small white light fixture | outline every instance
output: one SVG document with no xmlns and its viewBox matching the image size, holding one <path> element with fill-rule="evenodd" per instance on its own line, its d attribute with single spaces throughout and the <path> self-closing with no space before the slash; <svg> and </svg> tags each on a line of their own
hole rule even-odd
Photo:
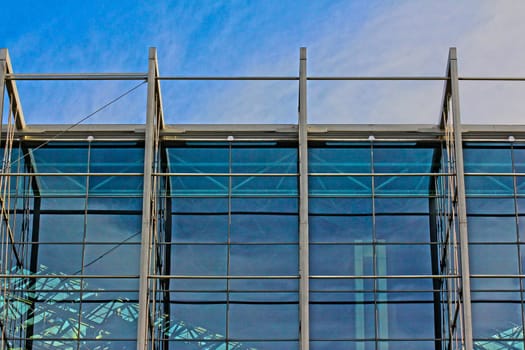
<svg viewBox="0 0 525 350">
<path fill-rule="evenodd" d="M 227 141 L 233 141 L 234 139 L 234 137 L 232 136 L 228 136 L 227 139 Z"/>
<path fill-rule="evenodd" d="M 87 137 L 87 141 L 90 142 L 92 142 L 94 139 L 94 137 L 90 135 L 90 136 Z"/>
<path fill-rule="evenodd" d="M 375 139 L 376 138 L 372 135 L 371 134 L 368 138 L 369 141 L 374 141 Z"/>
<path fill-rule="evenodd" d="M 511 142 L 515 142 L 516 141 L 515 137 L 511 135 L 512 136 L 508 136 L 508 141 Z"/>
</svg>

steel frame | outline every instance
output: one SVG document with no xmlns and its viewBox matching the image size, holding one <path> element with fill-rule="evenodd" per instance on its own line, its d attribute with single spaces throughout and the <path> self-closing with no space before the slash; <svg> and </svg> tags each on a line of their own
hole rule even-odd
<svg viewBox="0 0 525 350">
<path fill-rule="evenodd" d="M 460 77 L 458 73 L 456 48 L 450 48 L 446 76 L 412 76 L 408 77 L 392 76 L 307 76 L 307 48 L 300 48 L 299 76 L 160 76 L 156 48 L 149 48 L 148 73 L 19 74 L 14 73 L 7 49 L 0 49 L 0 117 L 3 121 L 4 95 L 6 90 L 10 103 L 10 113 L 15 116 L 16 128 L 13 136 L 15 140 L 38 143 L 47 141 L 51 138 L 63 141 L 85 141 L 87 135 L 93 135 L 97 141 L 141 141 L 145 142 L 144 173 L 114 174 L 121 176 L 143 176 L 142 233 L 137 349 L 144 350 L 151 348 L 148 335 L 151 325 L 149 320 L 152 279 L 163 279 L 175 276 L 155 275 L 151 265 L 152 239 L 154 234 L 155 184 L 157 177 L 171 174 L 158 172 L 155 167 L 159 156 L 157 147 L 160 141 L 230 141 L 231 136 L 240 141 L 269 140 L 291 140 L 298 143 L 299 155 L 299 173 L 282 175 L 299 177 L 299 215 L 300 259 L 298 276 L 279 276 L 283 278 L 298 278 L 300 282 L 300 344 L 302 350 L 309 350 L 309 280 L 321 278 L 339 278 L 343 276 L 313 276 L 309 274 L 308 181 L 308 175 L 333 176 L 385 176 L 389 174 L 308 174 L 308 141 L 330 141 L 369 142 L 372 134 L 374 142 L 391 141 L 449 142 L 450 147 L 451 171 L 445 172 L 437 170 L 430 175 L 454 180 L 447 182 L 455 204 L 454 210 L 458 223 L 458 237 L 460 256 L 460 271 L 456 274 L 434 274 L 431 278 L 460 278 L 461 282 L 462 344 L 465 350 L 473 350 L 470 279 L 463 157 L 462 143 L 466 140 L 506 142 L 511 134 L 516 142 L 525 141 L 525 126 L 462 125 L 460 120 L 459 81 L 525 81 L 525 77 Z M 175 80 L 227 81 L 232 80 L 265 80 L 298 81 L 298 123 L 277 125 L 165 125 L 160 82 Z M 321 125 L 307 124 L 307 81 L 327 81 L 392 81 L 444 81 L 443 103 L 438 125 Z M 144 125 L 80 125 L 66 132 L 70 125 L 26 125 L 16 84 L 17 80 L 143 80 L 147 82 L 146 121 Z M 57 175 L 38 172 L 33 164 L 28 172 L 1 174 L 5 179 L 12 176 Z M 224 276 L 228 278 L 253 278 L 249 276 Z M 33 163 L 32 156 L 30 152 L 26 160 Z M 359 278 L 376 278 L 379 276 L 359 276 Z M 104 176 L 110 174 L 89 174 L 89 176 Z M 38 193 L 38 183 L 34 182 L 34 190 Z M 6 127 L 2 126 L 2 137 L 7 131 Z M 199 276 L 184 276 L 184 278 L 202 278 Z M 381 276 L 381 278 L 400 278 L 395 276 Z M 62 175 L 88 175 L 75 173 Z M 411 177 L 418 174 L 405 174 Z M 0 277 L 10 278 L 9 274 Z M 55 278 L 68 278 L 62 275 Z M 421 276 L 402 276 L 408 278 Z M 34 278 L 46 278 L 42 275 Z M 254 176 L 259 174 L 242 174 Z"/>
<path fill-rule="evenodd" d="M 299 85 L 298 122 L 299 126 L 298 131 L 299 163 L 299 266 L 300 286 L 299 291 L 300 323 L 300 348 L 303 350 L 309 350 L 309 263 L 309 224 L 308 219 L 309 215 L 308 204 L 308 157 L 307 100 L 307 49 L 303 46 L 300 50 Z"/>
</svg>

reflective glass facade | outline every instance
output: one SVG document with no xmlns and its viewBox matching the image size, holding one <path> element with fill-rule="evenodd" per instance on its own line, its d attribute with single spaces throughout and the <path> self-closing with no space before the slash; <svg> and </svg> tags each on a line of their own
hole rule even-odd
<svg viewBox="0 0 525 350">
<path fill-rule="evenodd" d="M 149 50 L 148 73 L 14 74 L 6 48 L 0 50 L 0 98 L 2 163 L 0 177 L 0 349 L 266 350 L 524 350 L 525 286 L 525 126 L 462 125 L 458 92 L 460 80 L 524 80 L 509 78 L 458 77 L 456 49 L 450 48 L 446 74 L 442 77 L 308 77 L 305 48 L 300 48 L 299 75 L 284 77 L 200 77 L 160 76 L 155 48 Z M 271 125 L 165 125 L 160 82 L 170 80 L 282 80 L 298 82 L 298 123 Z M 308 125 L 307 92 L 308 80 L 435 80 L 445 83 L 439 125 Z M 136 80 L 138 84 L 72 125 L 26 125 L 15 80 L 85 80 Z M 88 119 L 144 85 L 147 89 L 146 120 L 144 125 L 83 125 Z"/>
<path fill-rule="evenodd" d="M 301 330 L 300 235 L 299 149 L 295 137 L 261 133 L 253 137 L 182 137 L 178 140 L 164 139 L 156 147 L 152 176 L 150 248 L 147 306 L 139 301 L 140 262 L 143 228 L 144 140 L 111 141 L 78 137 L 74 140 L 16 141 L 4 156 L 2 237 L 2 296 L 0 315 L 5 349 L 136 349 L 140 308 L 148 311 L 148 342 L 151 349 L 300 349 Z M 436 136 L 344 140 L 339 133 L 336 138 L 318 137 L 308 143 L 308 277 L 309 345 L 312 350 L 458 349 L 467 322 L 462 317 L 463 292 L 454 183 L 454 166 L 446 143 Z M 464 141 L 464 151 L 473 331 L 475 349 L 524 349 L 525 190 L 525 143 L 494 141 Z"/>
</svg>

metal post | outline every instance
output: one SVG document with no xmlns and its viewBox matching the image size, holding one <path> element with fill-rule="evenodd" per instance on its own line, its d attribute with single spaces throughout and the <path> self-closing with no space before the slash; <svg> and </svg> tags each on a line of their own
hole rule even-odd
<svg viewBox="0 0 525 350">
<path fill-rule="evenodd" d="M 1 88 L 0 95 L 0 126 L 4 125 L 3 124 L 4 101 L 5 93 L 5 76 L 7 72 L 7 49 L 0 49 L 0 90 Z M 1 127 L 0 129 L 0 139 L 1 137 Z"/>
<path fill-rule="evenodd" d="M 300 301 L 299 305 L 300 309 L 300 350 L 309 350 L 309 245 L 308 202 L 308 154 L 307 121 L 307 67 L 306 63 L 307 55 L 307 51 L 305 47 L 300 47 L 300 54 L 299 83 L 299 106 L 298 110 L 299 116 L 298 136 L 299 148 L 299 191 L 300 195 L 299 216 L 299 240 L 300 244 L 299 249 Z"/>
<path fill-rule="evenodd" d="M 464 326 L 464 337 L 465 350 L 473 350 L 472 324 L 470 279 L 469 256 L 468 233 L 466 208 L 464 170 L 462 139 L 462 130 L 460 114 L 459 97 L 459 90 L 456 48 L 450 48 L 449 55 L 449 69 L 451 89 L 451 97 L 452 121 L 454 133 L 454 150 L 457 185 L 457 197 L 460 243 L 461 272 Z"/>
<path fill-rule="evenodd" d="M 1 71 L 2 71 L 0 79 L 0 88 L 2 88 L 2 96 L 0 106 L 3 114 L 3 94 L 6 89 L 8 94 L 11 102 L 11 112 L 12 112 L 17 130 L 24 130 L 26 127 L 26 125 L 21 103 L 16 84 L 16 81 L 10 79 L 6 79 L 6 74 L 13 74 L 13 69 L 12 67 L 8 50 L 5 48 L 0 49 L 0 63 L 2 66 Z"/>
<path fill-rule="evenodd" d="M 144 168 L 143 189 L 142 228 L 142 239 L 141 244 L 140 267 L 139 294 L 139 309 L 137 335 L 137 350 L 147 350 L 149 307 L 149 278 L 151 239 L 151 221 L 152 178 L 154 147 L 155 102 L 156 77 L 155 72 L 157 55 L 156 48 L 150 48 L 149 53 L 147 103 L 145 134 Z"/>
</svg>

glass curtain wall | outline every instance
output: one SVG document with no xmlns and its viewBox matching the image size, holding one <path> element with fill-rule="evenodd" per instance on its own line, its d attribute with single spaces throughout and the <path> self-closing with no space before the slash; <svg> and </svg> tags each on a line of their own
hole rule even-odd
<svg viewBox="0 0 525 350">
<path fill-rule="evenodd" d="M 379 349 L 436 349 L 435 339 L 440 337 L 439 329 L 440 319 L 434 309 L 435 297 L 432 276 L 433 267 L 432 250 L 436 248 L 436 242 L 431 233 L 429 218 L 429 201 L 434 194 L 430 190 L 434 151 L 438 145 L 425 143 L 366 143 L 320 142 L 311 144 L 309 149 L 310 273 L 310 334 L 312 350 L 354 349 L 358 350 Z"/>
<path fill-rule="evenodd" d="M 143 146 L 132 143 L 106 143 L 94 141 L 77 143 L 21 144 L 11 158 L 11 173 L 24 173 L 20 176 L 12 175 L 10 182 L 11 219 L 9 223 L 2 226 L 3 272 L 11 275 L 2 279 L 2 286 L 5 297 L 1 305 L 2 330 L 9 340 L 2 348 L 21 349 L 131 349 L 135 347 L 136 329 L 142 193 Z"/>
<path fill-rule="evenodd" d="M 159 237 L 154 250 L 163 252 L 158 261 L 165 276 L 157 280 L 154 343 L 165 349 L 298 349 L 299 328 L 298 291 L 298 211 L 297 150 L 296 145 L 278 142 L 193 142 L 173 143 L 166 146 L 162 170 L 168 174 L 163 177 L 163 188 L 160 201 L 164 203 L 166 234 Z"/>
<path fill-rule="evenodd" d="M 523 301 L 524 297 L 523 277 L 525 265 L 525 181 L 525 145 L 520 143 L 479 143 L 469 142 L 464 145 L 469 233 L 469 246 L 472 293 L 473 332 L 476 346 L 480 349 L 524 349 L 523 335 L 524 315 Z"/>
<path fill-rule="evenodd" d="M 157 180 L 151 292 L 151 336 L 155 349 L 299 349 L 298 153 L 296 143 L 284 141 L 234 142 L 169 142 L 163 143 Z M 311 350 L 334 350 L 447 349 L 453 334 L 446 332 L 457 312 L 449 304 L 458 298 L 458 280 L 439 276 L 450 272 L 443 262 L 454 265 L 454 255 L 445 255 L 444 233 L 456 227 L 446 221 L 453 217 L 448 174 L 436 178 L 435 173 L 450 172 L 442 144 L 429 142 L 346 142 L 318 141 L 309 143 L 310 305 Z M 1 330 L 9 341 L 1 346 L 13 349 L 132 349 L 136 347 L 144 149 L 141 142 L 104 142 L 95 140 L 79 142 L 22 143 L 4 155 L 4 174 L 0 199 L 6 209 L 2 214 L 0 263 L 3 296 L 0 306 Z M 464 146 L 472 294 L 473 328 L 476 350 L 523 349 L 525 242 L 525 143 L 466 142 Z"/>
</svg>

